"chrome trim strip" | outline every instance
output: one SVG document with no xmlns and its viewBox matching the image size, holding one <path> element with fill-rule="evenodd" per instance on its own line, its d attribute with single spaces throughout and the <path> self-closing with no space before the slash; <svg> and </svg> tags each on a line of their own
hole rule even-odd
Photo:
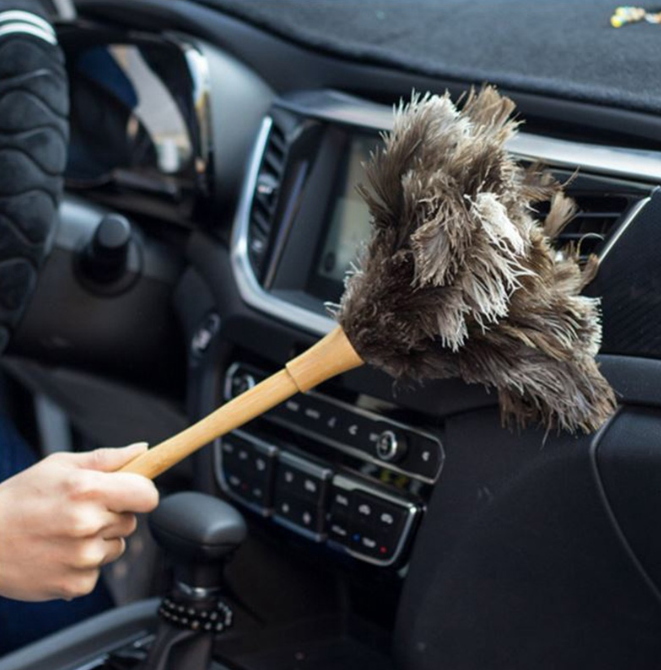
<svg viewBox="0 0 661 670">
<path fill-rule="evenodd" d="M 639 201 L 633 205 L 627 214 L 626 217 L 617 228 L 599 254 L 598 259 L 599 264 L 603 263 L 608 255 L 612 250 L 631 224 L 643 209 L 650 201 L 652 197 L 648 197 Z"/>
<path fill-rule="evenodd" d="M 661 152 L 648 151 L 610 146 L 600 146 L 520 132 L 507 143 L 507 148 L 518 157 L 541 161 L 550 166 L 563 167 L 612 176 L 631 178 L 640 180 L 657 182 L 661 180 Z"/>
<path fill-rule="evenodd" d="M 554 138 L 525 132 L 519 132 L 508 143 L 508 149 L 517 156 L 542 161 L 549 165 L 574 169 L 579 167 L 588 171 L 649 181 L 661 181 L 661 152 L 610 146 L 603 146 Z M 392 130 L 395 106 L 381 105 L 333 90 L 322 90 L 298 93 L 281 100 L 277 104 L 294 112 L 316 118 L 370 130 L 387 131 Z"/>
<path fill-rule="evenodd" d="M 394 118 L 393 112 L 396 107 L 376 103 L 333 90 L 317 90 L 300 92 L 278 100 L 278 105 L 300 115 L 307 116 L 336 123 L 364 128 L 369 130 L 386 131 L 392 129 Z"/>
<path fill-rule="evenodd" d="M 375 487 L 357 480 L 351 479 L 341 475 L 336 475 L 332 481 L 332 485 L 347 491 L 359 490 L 406 509 L 408 514 L 399 542 L 391 558 L 386 560 L 382 560 L 368 556 L 352 549 L 340 543 L 328 540 L 328 544 L 334 548 L 340 548 L 346 553 L 354 557 L 369 563 L 383 567 L 392 565 L 400 558 L 416 519 L 422 511 L 421 507 L 408 501 L 386 493 Z"/>
<path fill-rule="evenodd" d="M 296 325 L 316 334 L 326 334 L 336 326 L 335 322 L 330 318 L 291 304 L 268 293 L 260 286 L 251 267 L 248 254 L 248 230 L 253 198 L 259 170 L 272 125 L 272 119 L 267 116 L 262 122 L 248 166 L 233 228 L 231 246 L 231 263 L 236 283 L 243 300 L 253 308 L 289 323 Z"/>
<path fill-rule="evenodd" d="M 336 322 L 328 316 L 292 304 L 265 291 L 256 279 L 248 257 L 248 236 L 249 220 L 258 173 L 273 119 L 267 116 L 262 123 L 249 163 L 245 178 L 232 233 L 231 261 L 234 277 L 243 300 L 254 309 L 322 337 L 336 327 Z M 512 153 L 524 159 L 540 160 L 552 167 L 577 168 L 606 175 L 650 181 L 661 181 L 661 153 L 615 147 L 597 146 L 524 133 L 520 133 L 507 144 Z M 390 108 L 332 92 L 307 99 L 303 95 L 298 105 L 296 100 L 283 102 L 282 106 L 318 118 L 375 130 L 386 130 L 392 127 L 392 112 Z M 625 230 L 618 228 L 618 233 L 601 254 L 602 260 Z M 642 208 L 642 204 L 633 208 L 626 221 L 627 227 Z"/>
<path fill-rule="evenodd" d="M 300 526 L 281 516 L 274 512 L 273 521 L 286 528 L 300 535 L 321 544 L 326 539 L 326 535 L 324 534 L 315 533 Z"/>
<path fill-rule="evenodd" d="M 284 464 L 288 465 L 301 472 L 312 476 L 323 481 L 329 480 L 333 474 L 333 470 L 327 467 L 320 466 L 313 462 L 287 451 L 281 451 L 278 455 L 278 461 Z"/>
<path fill-rule="evenodd" d="M 211 115 L 211 79 L 210 68 L 207 58 L 198 46 L 176 33 L 167 33 L 166 38 L 181 51 L 187 66 L 192 82 L 192 96 L 198 133 L 195 154 L 194 168 L 196 173 L 205 180 L 205 188 L 208 189 L 211 185 L 213 170 L 213 127 Z"/>
<path fill-rule="evenodd" d="M 228 434 L 233 435 L 250 443 L 260 453 L 270 458 L 274 458 L 279 454 L 280 450 L 278 447 L 243 430 L 237 429 Z M 221 440 L 223 438 L 217 438 Z"/>
<path fill-rule="evenodd" d="M 187 596 L 197 600 L 205 599 L 220 592 L 221 587 L 194 587 L 180 581 L 176 581 L 176 588 L 178 589 Z"/>
</svg>

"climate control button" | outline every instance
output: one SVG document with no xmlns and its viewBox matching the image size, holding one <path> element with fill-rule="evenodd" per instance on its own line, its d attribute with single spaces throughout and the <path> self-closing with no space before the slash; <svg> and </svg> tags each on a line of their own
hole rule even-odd
<svg viewBox="0 0 661 670">
<path fill-rule="evenodd" d="M 238 496 L 246 502 L 264 510 L 270 507 L 276 448 L 262 443 L 242 438 L 235 434 L 231 434 L 224 437 L 220 445 L 221 460 L 220 464 L 225 483 L 234 495 Z"/>
<path fill-rule="evenodd" d="M 274 509 L 274 513 L 277 519 L 287 521 L 291 524 L 316 536 L 320 536 L 323 531 L 324 523 L 324 517 L 322 508 L 309 501 L 303 500 L 285 492 L 276 490 Z"/>
</svg>

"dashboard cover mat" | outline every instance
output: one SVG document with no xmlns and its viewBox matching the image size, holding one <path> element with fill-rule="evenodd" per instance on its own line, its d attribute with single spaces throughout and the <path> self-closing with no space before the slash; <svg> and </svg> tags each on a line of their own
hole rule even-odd
<svg viewBox="0 0 661 670">
<path fill-rule="evenodd" d="M 533 93 L 544 93 L 569 99 L 649 112 L 661 112 L 661 89 L 649 84 L 657 80 L 657 58 L 660 27 L 647 22 L 617 30 L 609 24 L 616 3 L 611 0 L 552 0 L 536 3 L 523 3 L 519 0 L 475 0 L 469 3 L 462 0 L 380 0 L 376 2 L 338 2 L 334 0 L 250 0 L 197 0 L 290 40 L 319 51 L 433 76 L 440 76 L 468 82 L 492 82 L 511 89 Z"/>
</svg>

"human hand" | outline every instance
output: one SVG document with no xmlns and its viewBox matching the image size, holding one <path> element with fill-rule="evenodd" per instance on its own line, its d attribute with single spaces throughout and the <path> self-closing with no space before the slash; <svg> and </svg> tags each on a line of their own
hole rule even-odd
<svg viewBox="0 0 661 670">
<path fill-rule="evenodd" d="M 145 451 L 148 445 L 141 443 L 122 448 L 100 449 L 85 453 L 56 453 L 0 484 L 0 595 L 18 600 L 39 601 L 61 598 L 70 599 L 90 593 L 96 584 L 101 566 L 117 559 L 125 550 L 125 538 L 136 529 L 136 513 L 149 512 L 158 505 L 158 492 L 152 481 L 140 475 L 114 472 Z"/>
</svg>

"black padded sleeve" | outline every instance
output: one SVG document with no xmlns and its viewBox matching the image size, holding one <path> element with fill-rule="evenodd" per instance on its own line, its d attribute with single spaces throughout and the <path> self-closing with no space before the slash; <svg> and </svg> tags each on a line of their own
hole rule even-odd
<svg viewBox="0 0 661 670">
<path fill-rule="evenodd" d="M 24 312 L 36 283 L 37 275 L 48 249 L 62 191 L 68 139 L 68 94 L 63 55 L 58 45 L 44 38 L 49 35 L 19 18 L 2 21 L 8 11 L 34 9 L 34 3 L 0 3 L 0 37 L 0 351 L 4 348 Z"/>
</svg>

